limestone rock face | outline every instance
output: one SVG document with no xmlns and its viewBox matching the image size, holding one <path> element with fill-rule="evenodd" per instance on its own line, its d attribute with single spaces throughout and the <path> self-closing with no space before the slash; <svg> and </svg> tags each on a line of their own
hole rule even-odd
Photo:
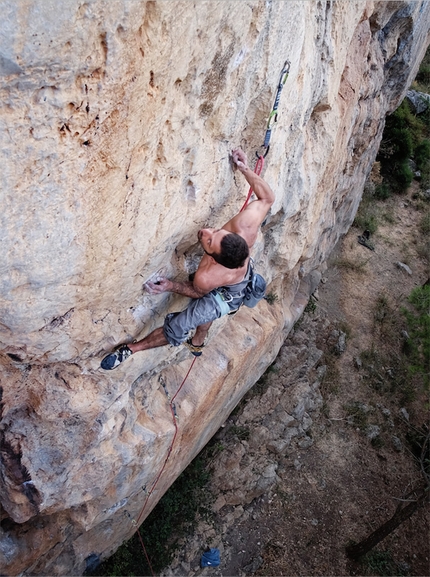
<svg viewBox="0 0 430 577">
<path fill-rule="evenodd" d="M 0 375 L 2 391 L 2 521 L 0 549 L 2 572 L 10 575 L 81 575 L 90 559 L 107 557 L 135 530 L 132 520 L 143 520 L 169 486 L 206 443 L 242 397 L 274 359 L 288 331 L 305 306 L 318 267 L 351 224 L 380 142 L 385 116 L 401 102 L 429 42 L 430 3 L 357 1 L 337 2 L 218 1 L 70 0 L 60 2 L 33 0 L 0 0 L 1 182 Z M 100 358 L 116 344 L 144 336 L 162 323 L 165 313 L 185 307 L 186 299 L 173 295 L 151 296 L 141 290 L 144 282 L 157 272 L 182 281 L 195 269 L 201 255 L 195 234 L 202 226 L 221 226 L 241 208 L 248 188 L 241 175 L 232 170 L 228 151 L 240 144 L 252 158 L 261 147 L 284 61 L 292 63 L 283 92 L 264 174 L 277 197 L 254 250 L 255 263 L 278 298 L 272 306 L 265 302 L 214 324 L 203 358 L 197 359 L 175 400 L 177 419 L 172 419 L 169 403 L 187 374 L 193 359 L 186 349 L 169 347 L 135 355 L 110 374 L 99 369 Z M 165 463 L 163 473 L 140 516 L 147 494 Z"/>
</svg>

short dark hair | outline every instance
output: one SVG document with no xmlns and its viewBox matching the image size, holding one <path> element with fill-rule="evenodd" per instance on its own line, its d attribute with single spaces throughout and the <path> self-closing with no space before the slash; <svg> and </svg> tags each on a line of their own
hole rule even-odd
<svg viewBox="0 0 430 577">
<path fill-rule="evenodd" d="M 244 264 L 249 255 L 249 249 L 247 244 L 243 237 L 235 233 L 231 232 L 222 238 L 220 246 L 221 246 L 221 250 L 219 254 L 215 253 L 210 254 L 216 262 L 227 268 L 232 269 L 241 268 Z"/>
</svg>

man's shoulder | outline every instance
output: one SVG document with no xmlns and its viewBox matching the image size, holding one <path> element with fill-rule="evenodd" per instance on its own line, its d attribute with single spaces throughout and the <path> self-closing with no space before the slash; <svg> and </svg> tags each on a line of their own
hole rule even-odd
<svg viewBox="0 0 430 577">
<path fill-rule="evenodd" d="M 216 267 L 220 266 L 215 263 L 206 255 L 204 255 L 195 274 L 193 282 L 194 285 L 197 290 L 207 293 L 219 286 L 219 274 Z"/>
<path fill-rule="evenodd" d="M 209 292 L 214 289 L 229 284 L 233 284 L 238 275 L 238 269 L 229 269 L 218 263 L 217 263 L 212 259 L 203 257 L 196 272 L 193 283 L 200 290 L 205 290 Z"/>
</svg>

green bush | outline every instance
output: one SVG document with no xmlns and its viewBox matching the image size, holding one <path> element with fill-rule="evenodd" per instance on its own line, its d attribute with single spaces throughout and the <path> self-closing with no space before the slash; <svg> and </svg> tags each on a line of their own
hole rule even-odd
<svg viewBox="0 0 430 577">
<path fill-rule="evenodd" d="M 353 223 L 353 226 L 361 230 L 368 230 L 371 234 L 375 233 L 378 227 L 378 223 L 377 214 L 373 213 L 367 208 L 360 209 L 361 204 Z"/>
<path fill-rule="evenodd" d="M 392 148 L 391 149 L 390 159 L 400 160 L 407 159 L 412 155 L 413 147 L 412 135 L 408 126 L 400 127 L 394 126 L 391 130 L 390 136 L 391 144 Z"/>
<path fill-rule="evenodd" d="M 420 67 L 419 71 L 416 77 L 416 81 L 420 84 L 424 86 L 427 86 L 427 90 L 430 86 L 430 64 L 426 63 L 423 63 Z"/>
<path fill-rule="evenodd" d="M 413 179 L 413 172 L 409 164 L 409 160 L 414 158 L 418 168 L 421 172 L 421 187 L 426 189 L 429 178 L 430 170 L 429 162 L 430 152 L 430 110 L 420 114 L 416 115 L 408 100 L 404 99 L 400 106 L 391 115 L 387 116 L 382 140 L 377 159 L 381 164 L 381 174 L 384 180 L 384 184 L 396 192 L 402 192 L 409 187 Z"/>
<path fill-rule="evenodd" d="M 411 293 L 408 300 L 411 305 L 410 309 L 403 308 L 403 311 L 407 321 L 409 337 L 405 348 L 409 361 L 409 370 L 412 375 L 419 375 L 423 378 L 424 385 L 428 387 L 430 379 L 430 285 L 423 285 L 425 286 L 415 288 Z"/>
<path fill-rule="evenodd" d="M 430 48 L 428 48 L 424 57 L 421 63 L 415 80 L 415 84 L 414 88 L 419 91 L 423 92 L 430 93 Z"/>
<path fill-rule="evenodd" d="M 418 170 L 422 170 L 429 161 L 430 157 L 430 140 L 425 139 L 415 148 L 414 157 Z"/>
<path fill-rule="evenodd" d="M 395 163 L 392 170 L 392 175 L 395 179 L 399 186 L 400 190 L 406 190 L 410 185 L 413 179 L 413 173 L 408 163 L 407 158 L 401 162 Z"/>
<path fill-rule="evenodd" d="M 430 160 L 428 160 L 423 166 L 421 169 L 421 180 L 420 185 L 422 190 L 427 191 L 430 187 Z"/>
<path fill-rule="evenodd" d="M 375 189 L 374 194 L 375 199 L 380 200 L 384 200 L 388 199 L 391 195 L 391 191 L 390 188 L 387 183 L 384 183 L 376 185 Z"/>
<path fill-rule="evenodd" d="M 420 231 L 425 235 L 429 235 L 430 233 L 430 213 L 426 211 L 426 213 L 422 218 L 419 227 L 420 227 Z"/>
<path fill-rule="evenodd" d="M 364 569 L 364 574 L 367 575 L 386 577 L 401 576 L 407 576 L 409 572 L 409 568 L 407 564 L 403 563 L 396 563 L 390 551 L 383 551 L 375 550 L 370 552 L 361 559 L 361 563 Z"/>
<path fill-rule="evenodd" d="M 426 132 L 426 125 L 421 118 L 421 115 L 417 116 L 410 101 L 405 98 L 397 109 L 391 115 L 387 116 L 384 133 L 384 137 L 388 137 L 392 140 L 396 140 L 396 137 L 407 138 L 407 143 L 400 148 L 407 154 L 410 145 L 413 149 L 424 137 Z"/>
</svg>

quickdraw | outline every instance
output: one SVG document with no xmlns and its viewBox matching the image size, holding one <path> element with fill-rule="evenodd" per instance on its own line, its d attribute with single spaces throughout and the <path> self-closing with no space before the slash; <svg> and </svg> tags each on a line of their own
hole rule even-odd
<svg viewBox="0 0 430 577">
<path fill-rule="evenodd" d="M 261 148 L 265 149 L 263 155 L 256 151 L 257 160 L 254 171 L 257 175 L 260 175 L 264 166 L 264 160 L 268 153 L 270 148 L 270 142 L 272 131 L 278 120 L 278 109 L 281 93 L 289 74 L 290 66 L 290 62 L 286 59 L 280 77 L 273 107 L 268 119 L 264 141 L 264 142 Z M 241 212 L 246 208 L 253 192 L 252 187 L 250 187 L 246 200 L 240 211 Z"/>
<path fill-rule="evenodd" d="M 286 59 L 281 73 L 276 95 L 273 107 L 268 120 L 263 146 L 266 149 L 263 155 L 265 158 L 269 152 L 270 146 L 270 142 L 272 131 L 278 119 L 278 109 L 281 93 L 284 86 L 288 77 L 290 68 L 290 62 Z M 259 156 L 257 151 L 257 156 Z"/>
</svg>

